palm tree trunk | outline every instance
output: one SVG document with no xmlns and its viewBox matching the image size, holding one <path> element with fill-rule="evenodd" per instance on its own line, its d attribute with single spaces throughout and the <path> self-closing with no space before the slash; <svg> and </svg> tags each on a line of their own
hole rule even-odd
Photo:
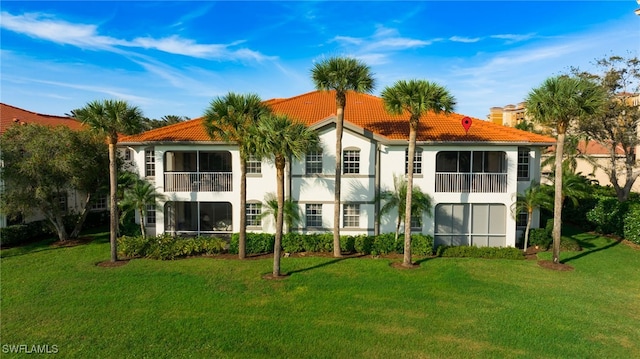
<svg viewBox="0 0 640 359">
<path fill-rule="evenodd" d="M 284 168 L 285 160 L 276 158 L 277 182 L 277 198 L 278 206 L 276 218 L 276 228 L 274 246 L 274 254 L 273 271 L 272 273 L 273 277 L 280 277 L 280 271 L 281 244 L 283 231 L 284 217 L 283 213 L 284 201 Z"/>
<path fill-rule="evenodd" d="M 341 257 L 340 238 L 340 216 L 341 188 L 342 142 L 343 131 L 344 109 L 344 99 L 340 101 L 339 95 L 336 95 L 337 107 L 336 113 L 337 117 L 336 126 L 336 159 L 335 180 L 334 201 L 333 246 L 333 257 Z"/>
<path fill-rule="evenodd" d="M 238 243 L 238 253 L 239 259 L 245 259 L 246 255 L 246 185 L 247 187 L 246 178 L 246 155 L 243 153 L 241 153 L 240 166 L 241 171 L 240 196 L 240 223 Z"/>
<path fill-rule="evenodd" d="M 529 233 L 531 227 L 532 217 L 532 211 L 528 211 L 528 215 L 526 229 L 525 227 L 524 246 L 523 251 L 526 252 L 527 250 L 528 243 Z"/>
<path fill-rule="evenodd" d="M 554 206 L 554 220 L 552 233 L 553 239 L 553 263 L 559 263 L 559 258 L 561 234 L 561 220 L 563 199 L 562 192 L 562 176 L 563 178 L 562 164 L 565 134 L 564 131 L 558 131 L 558 134 L 556 147 L 555 170 L 555 183 Z"/>
<path fill-rule="evenodd" d="M 118 219 L 117 196 L 117 182 L 116 151 L 115 147 L 116 141 L 110 135 L 108 144 L 109 154 L 109 166 L 110 188 L 110 236 L 111 256 L 110 261 L 115 262 L 118 260 L 117 255 L 117 243 L 116 239 L 118 230 Z"/>
<path fill-rule="evenodd" d="M 414 160 L 418 121 L 412 120 L 410 124 L 410 130 L 408 152 L 407 186 L 405 214 L 404 222 L 405 222 L 403 267 L 404 266 L 410 267 L 412 265 L 411 258 L 411 221 L 412 215 L 411 211 L 412 205 L 413 183 Z"/>
<path fill-rule="evenodd" d="M 146 234 L 144 222 L 144 210 L 141 208 L 139 208 L 140 223 L 141 235 L 143 239 L 146 239 Z"/>
</svg>

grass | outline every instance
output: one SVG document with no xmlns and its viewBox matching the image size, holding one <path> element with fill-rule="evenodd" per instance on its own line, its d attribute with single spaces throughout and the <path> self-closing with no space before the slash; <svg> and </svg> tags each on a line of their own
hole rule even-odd
<svg viewBox="0 0 640 359">
<path fill-rule="evenodd" d="M 245 261 L 201 258 L 166 261 L 136 259 L 121 267 L 104 268 L 95 265 L 109 258 L 108 234 L 97 234 L 94 242 L 74 247 L 50 248 L 47 242 L 1 251 L 1 355 L 7 358 L 7 345 L 55 345 L 60 356 L 67 358 L 116 358 L 120 357 L 159 358 L 390 358 L 640 358 L 640 309 L 640 252 L 615 241 L 585 233 L 571 233 L 585 251 L 562 253 L 561 259 L 576 269 L 567 273 L 542 268 L 534 261 L 439 258 L 421 260 L 420 269 L 402 270 L 391 267 L 389 259 L 355 258 L 282 258 L 282 272 L 292 274 L 284 280 L 264 280 L 260 276 L 271 272 L 272 261 L 267 259 Z M 551 258 L 547 252 L 540 257 Z"/>
</svg>

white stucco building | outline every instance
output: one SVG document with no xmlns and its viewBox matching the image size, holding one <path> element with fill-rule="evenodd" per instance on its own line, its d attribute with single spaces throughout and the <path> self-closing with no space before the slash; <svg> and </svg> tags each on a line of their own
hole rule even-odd
<svg viewBox="0 0 640 359">
<path fill-rule="evenodd" d="M 414 183 L 433 198 L 433 216 L 424 216 L 416 221 L 412 231 L 433 235 L 437 244 L 465 244 L 481 246 L 516 246 L 517 222 L 510 213 L 516 193 L 524 191 L 533 180 L 540 181 L 540 154 L 542 149 L 555 143 L 551 138 L 476 119 L 467 133 L 461 123 L 464 115 L 454 113 L 449 115 L 429 113 L 421 119 L 416 148 Z M 151 181 L 167 199 L 157 211 L 149 211 L 147 229 L 149 234 L 170 233 L 186 235 L 232 233 L 238 231 L 240 211 L 248 213 L 248 231 L 274 232 L 274 222 L 269 218 L 259 219 L 266 193 L 275 192 L 276 179 L 275 168 L 267 161 L 252 161 L 248 164 L 247 187 L 247 208 L 239 208 L 240 160 L 237 147 L 233 144 L 212 140 L 206 134 L 201 119 L 192 120 L 120 139 L 118 146 L 141 176 Z M 342 234 L 375 234 L 395 231 L 396 214 L 392 213 L 377 221 L 377 215 L 380 205 L 375 199 L 380 190 L 393 189 L 393 175 L 405 175 L 409 128 L 407 116 L 389 115 L 384 109 L 381 99 L 372 95 L 348 93 L 344 124 L 342 194 L 340 230 Z M 307 154 L 305 160 L 292 162 L 287 170 L 286 196 L 296 202 L 303 220 L 291 230 L 305 233 L 331 230 L 333 226 L 335 153 L 335 98 L 333 92 L 311 92 L 296 97 L 265 101 L 274 112 L 285 114 L 317 131 L 323 147 L 322 151 Z"/>
</svg>

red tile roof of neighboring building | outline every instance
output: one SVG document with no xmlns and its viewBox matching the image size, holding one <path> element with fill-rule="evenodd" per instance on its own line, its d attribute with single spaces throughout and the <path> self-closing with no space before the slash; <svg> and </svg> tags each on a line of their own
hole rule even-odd
<svg viewBox="0 0 640 359">
<path fill-rule="evenodd" d="M 524 143 L 547 145 L 556 142 L 553 138 L 511 128 L 474 118 L 471 127 L 467 133 L 460 122 L 466 116 L 456 113 L 446 114 L 429 112 L 421 118 L 417 136 L 417 141 L 432 142 L 491 142 Z M 350 123 L 387 140 L 407 140 L 409 132 L 408 114 L 392 115 L 385 110 L 382 99 L 372 95 L 348 92 L 344 118 L 346 123 Z M 285 99 L 272 99 L 264 102 L 276 113 L 285 114 L 309 126 L 313 126 L 327 119 L 335 117 L 336 107 L 334 91 L 315 91 Z M 123 137 L 120 142 L 183 141 L 211 141 L 202 124 L 202 117 L 193 120 L 153 130 L 137 135 Z"/>
<path fill-rule="evenodd" d="M 72 118 L 59 116 L 40 114 L 22 109 L 2 103 L 0 103 L 0 134 L 5 132 L 7 128 L 14 125 L 21 124 L 30 124 L 32 123 L 49 126 L 66 126 L 72 129 L 77 130 L 82 129 L 83 125 L 78 121 Z"/>
</svg>

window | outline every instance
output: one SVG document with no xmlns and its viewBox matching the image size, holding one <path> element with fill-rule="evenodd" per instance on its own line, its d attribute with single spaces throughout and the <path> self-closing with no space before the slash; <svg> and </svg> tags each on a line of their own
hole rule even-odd
<svg viewBox="0 0 640 359">
<path fill-rule="evenodd" d="M 501 247 L 506 246 L 506 224 L 507 216 L 506 207 L 502 204 L 440 204 L 436 206 L 435 217 L 435 230 L 434 237 L 436 246 L 443 245 L 465 245 Z"/>
<path fill-rule="evenodd" d="M 252 155 L 250 155 L 247 161 L 246 166 L 246 173 L 251 174 L 261 174 L 261 160 L 257 159 Z"/>
<path fill-rule="evenodd" d="M 261 203 L 246 203 L 246 226 L 261 226 L 261 215 L 262 211 L 261 207 Z"/>
<path fill-rule="evenodd" d="M 107 209 L 107 197 L 108 196 L 105 195 L 98 197 L 92 202 L 90 209 L 93 210 L 103 210 Z"/>
<path fill-rule="evenodd" d="M 413 215 L 411 218 L 411 229 L 421 231 L 422 229 L 422 216 Z"/>
<path fill-rule="evenodd" d="M 155 225 L 156 223 L 156 206 L 154 205 L 147 205 L 146 208 L 146 225 Z"/>
<path fill-rule="evenodd" d="M 64 193 L 58 193 L 59 208 L 61 212 L 65 212 L 65 214 L 68 210 L 67 193 L 62 192 Z"/>
<path fill-rule="evenodd" d="M 322 174 L 322 151 L 314 151 L 306 154 L 306 174 Z"/>
<path fill-rule="evenodd" d="M 150 149 L 146 149 L 145 152 L 145 176 L 149 177 L 154 176 L 155 176 L 155 158 L 154 149 L 152 148 Z"/>
<path fill-rule="evenodd" d="M 519 212 L 516 219 L 516 226 L 519 227 L 526 227 L 528 220 L 528 213 L 525 211 L 521 211 L 523 212 Z"/>
<path fill-rule="evenodd" d="M 517 176 L 517 180 L 529 180 L 529 148 L 518 148 Z"/>
<path fill-rule="evenodd" d="M 343 227 L 360 227 L 360 204 L 344 204 L 343 209 Z"/>
<path fill-rule="evenodd" d="M 414 159 L 413 166 L 414 166 L 413 171 L 414 174 L 422 174 L 422 149 L 416 148 L 414 155 Z M 408 149 L 406 149 L 405 152 L 405 174 L 409 173 L 408 172 Z"/>
<path fill-rule="evenodd" d="M 343 153 L 343 174 L 359 174 L 359 169 L 360 151 L 358 150 L 344 150 Z"/>
<path fill-rule="evenodd" d="M 305 212 L 306 216 L 306 227 L 322 227 L 322 204 L 306 204 L 306 208 Z"/>
<path fill-rule="evenodd" d="M 127 148 L 125 149 L 124 150 L 124 160 L 126 161 L 130 161 L 131 159 L 131 150 Z"/>
</svg>

